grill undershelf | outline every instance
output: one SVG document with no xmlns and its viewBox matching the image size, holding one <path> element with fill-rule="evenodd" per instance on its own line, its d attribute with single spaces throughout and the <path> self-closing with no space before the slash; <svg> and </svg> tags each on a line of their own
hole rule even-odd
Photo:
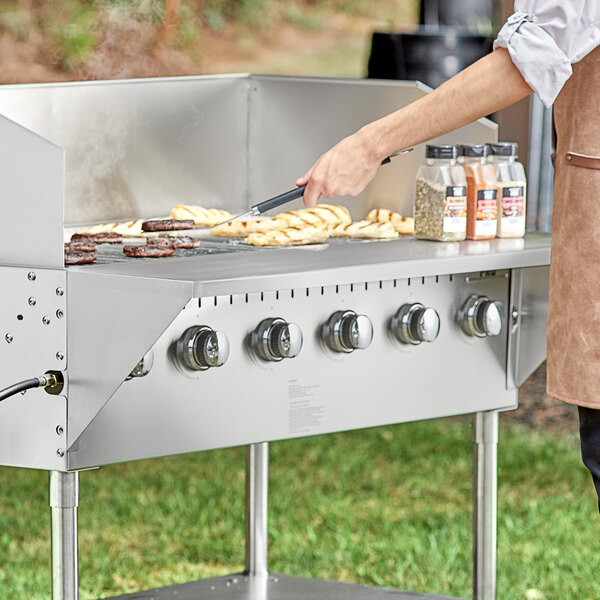
<svg viewBox="0 0 600 600">
<path fill-rule="evenodd" d="M 108 600 L 198 600 L 202 598 L 209 598 L 216 600 L 300 600 L 460 600 L 444 596 L 408 592 L 387 588 L 334 581 L 312 579 L 276 574 L 266 577 L 256 576 L 252 577 L 242 574 L 215 578 L 120 596 Z"/>
</svg>

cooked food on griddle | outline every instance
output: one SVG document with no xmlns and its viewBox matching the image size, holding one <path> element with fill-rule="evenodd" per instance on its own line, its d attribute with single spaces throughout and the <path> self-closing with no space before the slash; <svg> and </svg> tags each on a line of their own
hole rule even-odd
<svg viewBox="0 0 600 600">
<path fill-rule="evenodd" d="M 149 220 L 143 222 L 141 228 L 143 232 L 152 232 L 169 231 L 195 229 L 195 224 L 193 220 L 160 219 L 161 220 Z"/>
<path fill-rule="evenodd" d="M 262 233 L 273 230 L 282 229 L 288 226 L 287 220 L 274 217 L 275 218 L 252 221 L 245 221 L 235 220 L 216 227 L 210 230 L 210 234 L 216 237 L 239 238 L 245 238 L 251 233 Z"/>
<path fill-rule="evenodd" d="M 262 233 L 251 233 L 247 238 L 246 242 L 251 245 L 258 246 L 284 246 L 301 245 L 325 242 L 329 236 L 329 226 L 323 223 L 314 223 L 301 226 L 293 226 L 278 230 L 274 230 Z"/>
<path fill-rule="evenodd" d="M 113 234 L 120 235 L 124 237 L 139 237 L 143 236 L 142 225 L 147 219 L 138 219 L 136 220 L 128 221 L 117 223 L 108 223 L 91 226 L 77 233 L 84 235 L 103 234 Z"/>
<path fill-rule="evenodd" d="M 200 246 L 202 241 L 186 236 L 179 237 L 169 236 L 160 236 L 147 239 L 147 245 L 165 248 L 182 249 L 192 249 Z"/>
<path fill-rule="evenodd" d="M 64 244 L 64 250 L 67 251 L 93 252 L 95 252 L 97 248 L 97 244 L 89 240 L 76 240 Z"/>
<path fill-rule="evenodd" d="M 323 223 L 330 225 L 334 225 L 342 223 L 350 223 L 352 220 L 349 210 L 342 206 L 321 204 L 314 207 L 285 212 L 276 216 L 276 218 L 286 220 L 289 226 L 301 226 L 305 224 Z"/>
<path fill-rule="evenodd" d="M 122 234 L 105 232 L 106 233 L 77 233 L 72 235 L 70 239 L 71 243 L 75 242 L 84 241 L 90 243 L 100 244 L 109 243 L 113 244 L 122 243 L 123 239 Z"/>
<path fill-rule="evenodd" d="M 159 258 L 173 255 L 174 251 L 172 247 L 163 247 L 151 245 L 125 245 L 123 248 L 123 253 L 127 256 L 135 258 Z"/>
<path fill-rule="evenodd" d="M 232 218 L 233 214 L 225 210 L 213 208 L 209 209 L 194 205 L 176 205 L 171 211 L 170 218 L 178 220 L 187 219 L 192 219 L 195 223 L 196 227 L 211 227 Z"/>
<path fill-rule="evenodd" d="M 301 227 L 314 224 L 336 225 L 342 223 L 351 223 L 350 212 L 344 207 L 324 204 L 313 207 L 280 213 L 272 218 L 254 221 L 233 221 L 211 229 L 211 235 L 219 237 L 243 238 L 252 233 L 263 233 L 280 230 L 290 226 Z"/>
<path fill-rule="evenodd" d="M 396 212 L 386 209 L 374 209 L 369 212 L 366 218 L 367 221 L 379 222 L 380 223 L 391 222 L 397 232 L 402 235 L 410 235 L 414 233 L 414 218 L 403 216 Z"/>
<path fill-rule="evenodd" d="M 64 261 L 65 265 L 71 265 L 88 264 L 94 262 L 96 259 L 96 254 L 93 252 L 87 252 L 71 250 L 65 250 L 64 257 Z"/>
<path fill-rule="evenodd" d="M 330 237 L 337 237 L 377 239 L 391 239 L 398 238 L 399 234 L 395 229 L 391 222 L 376 222 L 364 220 L 347 224 L 339 224 L 330 228 Z"/>
</svg>

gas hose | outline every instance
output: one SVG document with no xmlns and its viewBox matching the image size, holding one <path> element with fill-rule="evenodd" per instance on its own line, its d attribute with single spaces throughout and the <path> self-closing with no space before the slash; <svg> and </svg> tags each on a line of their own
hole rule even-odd
<svg viewBox="0 0 600 600">
<path fill-rule="evenodd" d="M 36 377 L 19 382 L 8 387 L 0 391 L 0 402 L 17 394 L 33 388 L 42 387 L 48 391 L 61 387 L 62 389 L 62 380 L 54 373 L 47 373 L 39 377 Z"/>
</svg>

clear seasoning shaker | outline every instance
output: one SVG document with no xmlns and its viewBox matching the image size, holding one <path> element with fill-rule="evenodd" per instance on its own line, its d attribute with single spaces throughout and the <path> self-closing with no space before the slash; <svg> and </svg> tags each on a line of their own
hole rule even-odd
<svg viewBox="0 0 600 600">
<path fill-rule="evenodd" d="M 526 225 L 526 176 L 524 167 L 518 160 L 518 144 L 514 142 L 501 142 L 499 143 L 488 144 L 489 150 L 489 162 L 494 166 L 498 183 L 498 227 L 497 236 L 501 238 L 518 238 L 524 236 Z"/>
<path fill-rule="evenodd" d="M 467 181 L 467 238 L 473 240 L 484 240 L 496 237 L 497 229 L 497 181 L 494 166 L 487 162 L 488 147 L 484 145 L 462 145 L 461 150 L 461 161 L 464 168 Z"/>
<path fill-rule="evenodd" d="M 467 208 L 466 203 L 466 179 L 463 167 L 457 163 L 459 152 L 459 146 L 439 145 L 426 145 L 426 163 L 418 169 L 416 179 L 416 193 L 414 206 L 415 228 L 414 234 L 416 238 L 448 242 L 453 241 L 463 241 L 466 237 Z"/>
</svg>

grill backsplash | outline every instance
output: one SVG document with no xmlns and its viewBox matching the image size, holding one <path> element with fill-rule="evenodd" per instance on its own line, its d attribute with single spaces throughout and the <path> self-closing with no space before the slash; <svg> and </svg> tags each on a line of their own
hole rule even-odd
<svg viewBox="0 0 600 600">
<path fill-rule="evenodd" d="M 403 82 L 260 76 L 243 74 L 236 75 L 53 84 L 0 86 L 0 114 L 65 150 L 64 221 L 67 225 L 167 215 L 174 204 L 183 203 L 240 210 L 294 186 L 294 182 L 325 150 L 366 123 L 408 103 L 428 92 L 424 85 L 414 82 Z M 413 177 L 424 155 L 420 146 L 414 153 L 395 160 L 393 164 L 383 169 L 371 186 L 357 198 L 339 199 L 360 219 L 370 208 L 382 206 L 412 215 Z M 495 141 L 497 128 L 491 121 L 481 120 L 437 140 L 442 143 Z M 31 198 L 33 211 L 38 198 Z"/>
</svg>

